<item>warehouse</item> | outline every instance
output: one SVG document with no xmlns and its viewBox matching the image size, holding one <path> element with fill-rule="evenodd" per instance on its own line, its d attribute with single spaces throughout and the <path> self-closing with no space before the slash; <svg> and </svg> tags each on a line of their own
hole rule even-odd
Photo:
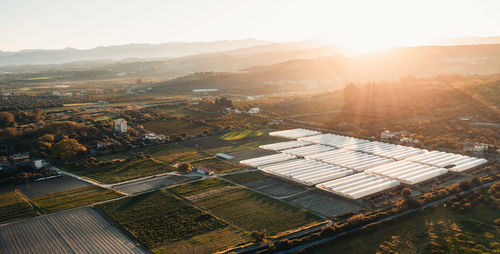
<svg viewBox="0 0 500 254">
<path fill-rule="evenodd" d="M 312 159 L 343 167 L 347 168 L 352 169 L 358 172 L 381 165 L 390 163 L 395 160 L 374 155 L 358 152 L 346 150 L 334 150 L 321 153 L 306 156 L 307 159 Z"/>
<path fill-rule="evenodd" d="M 381 192 L 400 185 L 400 181 L 396 180 L 371 174 L 362 173 L 358 173 L 353 175 L 330 181 L 326 182 L 316 185 L 316 187 L 322 190 L 330 192 L 352 199 L 357 199 L 365 197 L 375 193 Z"/>
<path fill-rule="evenodd" d="M 308 155 L 316 154 L 328 151 L 335 150 L 335 148 L 328 146 L 317 144 L 316 145 L 312 145 L 296 148 L 291 149 L 283 150 L 280 152 L 294 155 L 298 157 L 304 157 Z"/>
<path fill-rule="evenodd" d="M 397 160 L 401 160 L 409 157 L 421 154 L 428 152 L 427 150 L 406 146 L 396 145 L 382 142 L 374 141 L 375 142 L 370 142 L 358 144 L 346 147 L 344 148 L 351 150 L 364 152 L 373 154 Z"/>
<path fill-rule="evenodd" d="M 312 160 L 302 159 L 286 161 L 285 162 L 257 167 L 262 171 L 297 182 L 309 186 L 339 178 L 353 174 L 355 171 L 344 168 L 320 162 Z"/>
<path fill-rule="evenodd" d="M 487 162 L 487 160 L 485 159 L 467 156 L 462 155 L 437 151 L 431 151 L 423 154 L 410 157 L 405 160 L 441 167 L 446 168 L 454 172 L 461 172 L 478 166 Z"/>
<path fill-rule="evenodd" d="M 388 177 L 394 179 L 398 180 L 403 183 L 413 185 L 448 173 L 448 169 L 407 161 L 398 161 L 393 163 L 383 165 L 373 168 L 369 169 L 365 171 L 367 173 L 379 175 Z"/>
<path fill-rule="evenodd" d="M 312 144 L 311 142 L 301 141 L 293 140 L 295 141 L 288 141 L 270 144 L 264 145 L 259 146 L 259 148 L 266 150 L 275 151 L 277 151 L 289 149 L 306 146 Z"/>
<path fill-rule="evenodd" d="M 310 136 L 317 135 L 321 134 L 321 132 L 304 129 L 298 128 L 299 129 L 294 129 L 281 131 L 271 132 L 269 134 L 270 136 L 274 136 L 286 138 L 291 139 L 296 139 L 298 138 Z"/>
<path fill-rule="evenodd" d="M 332 146 L 337 148 L 341 148 L 357 144 L 369 142 L 368 140 L 365 140 L 352 137 L 338 135 L 332 134 L 320 134 L 322 135 L 318 135 L 300 138 L 297 140 L 303 141 Z"/>
<path fill-rule="evenodd" d="M 257 167 L 269 164 L 281 162 L 289 160 L 296 158 L 296 156 L 288 154 L 281 153 L 277 153 L 279 154 L 276 154 L 260 157 L 244 160 L 240 161 L 241 164 L 253 167 Z"/>
</svg>

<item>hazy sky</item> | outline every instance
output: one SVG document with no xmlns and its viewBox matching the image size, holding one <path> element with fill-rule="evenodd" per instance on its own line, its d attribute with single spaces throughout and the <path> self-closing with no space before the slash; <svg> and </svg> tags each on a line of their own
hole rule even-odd
<svg viewBox="0 0 500 254">
<path fill-rule="evenodd" d="M 473 0 L 469 1 L 453 0 L 414 1 L 393 0 L 340 1 L 328 0 L 321 1 L 309 0 L 127 0 L 0 0 L 0 50 L 9 51 L 31 48 L 57 49 L 66 47 L 89 48 L 97 46 L 133 43 L 157 43 L 175 41 L 207 41 L 252 38 L 277 41 L 287 41 L 317 38 L 340 43 L 346 43 L 356 48 L 366 49 L 383 47 L 420 44 L 442 38 L 469 36 L 500 36 L 500 1 Z"/>
</svg>

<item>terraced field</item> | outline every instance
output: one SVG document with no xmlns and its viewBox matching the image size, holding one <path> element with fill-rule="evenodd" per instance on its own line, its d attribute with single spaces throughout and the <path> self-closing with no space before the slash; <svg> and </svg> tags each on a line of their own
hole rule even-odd
<svg viewBox="0 0 500 254">
<path fill-rule="evenodd" d="M 281 232 L 299 228 L 320 221 L 318 217 L 304 210 L 299 209 L 282 202 L 231 184 L 227 183 L 215 178 L 191 183 L 171 188 L 171 190 L 203 208 L 208 210 L 217 216 L 249 231 L 261 231 L 266 230 L 267 234 L 271 236 L 276 235 Z"/>
<path fill-rule="evenodd" d="M 88 207 L 84 207 L 51 214 L 21 221 L 2 226 L 0 228 L 0 253 L 6 254 L 43 253 L 57 254 L 76 253 L 114 253 L 118 254 L 129 253 L 146 253 L 118 229 L 114 227 L 105 219 L 94 210 Z"/>
<path fill-rule="evenodd" d="M 188 239 L 226 227 L 226 223 L 192 206 L 186 202 L 162 190 L 157 191 L 114 201 L 99 205 L 99 208 L 121 225 L 131 234 L 138 239 L 154 252 L 161 252 L 165 251 L 167 247 L 176 242 Z M 168 250 L 174 252 L 176 250 Z"/>
<path fill-rule="evenodd" d="M 66 209 L 85 205 L 100 201 L 106 200 L 122 196 L 122 195 L 118 193 L 111 190 L 105 189 L 92 185 L 86 187 L 78 188 L 66 191 L 58 192 L 45 195 L 39 196 L 32 198 L 32 201 L 45 213 L 49 213 Z"/>
<path fill-rule="evenodd" d="M 22 194 L 16 191 L 13 191 L 0 194 L 0 223 L 2 223 L 20 219 L 32 217 L 38 215 L 38 212 L 26 201 L 22 198 Z"/>
</svg>

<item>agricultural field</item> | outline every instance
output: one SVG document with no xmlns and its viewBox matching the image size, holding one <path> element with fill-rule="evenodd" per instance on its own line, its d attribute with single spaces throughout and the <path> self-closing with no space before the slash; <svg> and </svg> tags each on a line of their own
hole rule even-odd
<svg viewBox="0 0 500 254">
<path fill-rule="evenodd" d="M 214 178 L 178 186 L 171 188 L 171 191 L 210 211 L 215 215 L 248 231 L 261 231 L 265 230 L 269 236 L 275 236 L 282 232 L 296 229 L 320 221 L 318 217 L 304 210 L 299 209 L 282 202 L 237 186 L 227 183 L 219 179 Z"/>
<path fill-rule="evenodd" d="M 12 221 L 31 217 L 36 216 L 39 214 L 22 196 L 22 194 L 17 191 L 11 191 L 0 194 L 0 223 L 3 223 Z"/>
<path fill-rule="evenodd" d="M 155 252 L 160 253 L 213 253 L 235 247 L 247 243 L 251 241 L 249 234 L 232 226 L 228 225 L 228 226 L 208 232 L 200 234 L 184 240 L 177 241 L 155 249 Z"/>
<path fill-rule="evenodd" d="M 197 151 L 193 149 L 186 147 L 180 145 L 176 143 L 172 143 L 168 144 L 148 147 L 132 151 L 137 154 L 137 153 L 142 152 L 146 155 L 149 155 L 156 160 L 169 164 L 175 164 L 188 161 L 189 162 L 195 161 L 204 158 L 205 156 Z"/>
<path fill-rule="evenodd" d="M 273 179 L 257 171 L 253 171 L 251 172 L 246 172 L 235 174 L 224 176 L 223 178 L 227 179 L 236 183 L 244 185 L 258 181 L 259 181 L 267 179 Z"/>
<path fill-rule="evenodd" d="M 351 253 L 498 253 L 500 246 L 500 227 L 499 223 L 500 211 L 495 205 L 481 204 L 466 212 L 457 212 L 449 208 L 440 207 L 427 209 L 421 212 L 375 226 L 367 228 L 362 232 L 339 238 L 332 242 L 316 249 L 308 251 L 308 253 L 329 253 L 334 250 L 340 253 L 346 252 Z"/>
<path fill-rule="evenodd" d="M 147 122 L 143 124 L 144 128 L 148 130 L 153 132 L 162 134 L 166 136 L 173 137 L 177 137 L 183 135 L 181 134 L 185 134 L 188 136 L 194 136 L 202 134 L 206 131 L 211 132 L 215 130 L 212 126 L 205 124 L 200 122 L 182 119 L 171 119 L 173 120 L 157 121 L 153 121 Z"/>
<path fill-rule="evenodd" d="M 263 132 L 256 130 L 238 130 L 240 131 L 235 131 L 227 133 L 219 137 L 222 139 L 228 141 L 238 140 L 242 139 L 255 137 L 262 136 L 263 134 Z"/>
<path fill-rule="evenodd" d="M 42 253 L 60 254 L 71 253 L 103 253 L 124 254 L 147 253 L 117 228 L 113 226 L 102 216 L 93 209 L 89 207 L 83 207 L 28 219 L 2 226 L 0 226 L 0 253 L 17 253 L 21 254 Z"/>
<path fill-rule="evenodd" d="M 167 187 L 174 184 L 180 184 L 189 181 L 196 180 L 202 177 L 196 176 L 188 176 L 182 175 L 184 176 L 172 175 L 164 175 L 162 176 L 152 177 L 152 178 L 139 181 L 122 184 L 113 186 L 113 189 L 125 193 L 130 194 L 134 194 L 150 190 L 162 188 Z"/>
<path fill-rule="evenodd" d="M 157 191 L 102 204 L 98 206 L 101 210 L 118 223 L 132 235 L 144 244 L 154 252 L 175 251 L 166 249 L 174 243 L 195 237 L 200 235 L 227 227 L 226 223 L 190 205 L 186 202 L 162 190 Z"/>
<path fill-rule="evenodd" d="M 149 158 L 142 159 L 137 159 L 129 161 L 116 162 L 109 166 L 88 168 L 83 170 L 70 170 L 71 172 L 105 183 L 115 183 L 133 179 L 151 175 L 169 172 L 174 170 L 172 167 L 160 161 Z"/>
<path fill-rule="evenodd" d="M 233 164 L 223 160 L 215 158 L 208 158 L 210 159 L 205 159 L 193 162 L 191 166 L 197 166 L 207 168 L 213 170 L 218 173 L 225 173 L 238 171 L 243 169 L 241 166 Z"/>
<path fill-rule="evenodd" d="M 84 187 L 90 185 L 90 183 L 85 182 L 67 175 L 62 175 L 56 178 L 44 180 L 42 181 L 32 182 L 16 186 L 23 194 L 30 198 L 37 197 L 35 196 L 45 195 L 53 193 L 58 192 Z"/>
<path fill-rule="evenodd" d="M 258 171 L 254 171 L 250 172 L 235 174 L 224 176 L 224 178 L 237 183 L 242 184 L 251 189 L 259 191 L 276 198 L 281 198 L 292 195 L 295 195 L 306 190 L 306 188 L 301 186 L 282 181 L 272 177 L 267 176 Z"/>
<path fill-rule="evenodd" d="M 71 208 L 90 204 L 96 202 L 110 199 L 120 197 L 121 195 L 114 191 L 102 188 L 93 185 L 85 187 L 44 195 L 39 196 L 32 198 L 33 203 L 45 213 L 49 213 L 62 210 Z"/>
</svg>

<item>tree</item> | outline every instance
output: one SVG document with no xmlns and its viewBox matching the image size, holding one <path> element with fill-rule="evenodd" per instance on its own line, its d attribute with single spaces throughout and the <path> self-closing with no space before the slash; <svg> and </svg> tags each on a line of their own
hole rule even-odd
<svg viewBox="0 0 500 254">
<path fill-rule="evenodd" d="M 12 126 L 14 122 L 14 117 L 11 113 L 7 112 L 0 112 L 0 127 L 3 128 Z"/>
<path fill-rule="evenodd" d="M 479 177 L 475 176 L 471 179 L 470 183 L 472 187 L 476 187 L 482 184 L 482 182 Z"/>
<path fill-rule="evenodd" d="M 77 155 L 87 150 L 85 146 L 81 145 L 77 140 L 73 139 L 63 139 L 52 146 L 51 155 L 52 158 L 58 159 L 66 159 Z"/>
<path fill-rule="evenodd" d="M 412 192 L 412 190 L 408 188 L 404 188 L 402 191 L 402 194 L 405 199 L 409 198 L 411 196 Z"/>
<path fill-rule="evenodd" d="M 6 128 L 2 130 L 0 130 L 0 138 L 2 138 L 4 139 L 16 137 L 20 133 L 14 128 Z"/>
<path fill-rule="evenodd" d="M 265 229 L 264 231 L 260 232 L 254 231 L 251 233 L 251 236 L 254 241 L 254 242 L 259 243 L 263 241 L 265 237 L 266 233 Z"/>
<path fill-rule="evenodd" d="M 41 139 L 39 140 L 46 142 L 50 142 L 51 144 L 54 140 L 55 139 L 53 135 L 49 134 L 45 134 L 39 138 Z"/>
<path fill-rule="evenodd" d="M 178 172 L 182 174 L 189 173 L 192 169 L 191 164 L 188 162 L 185 162 L 181 163 L 178 167 Z"/>
<path fill-rule="evenodd" d="M 470 182 L 466 180 L 465 180 L 461 182 L 460 181 L 459 186 L 460 190 L 464 191 L 467 190 L 471 189 L 471 187 L 472 187 Z"/>
</svg>

